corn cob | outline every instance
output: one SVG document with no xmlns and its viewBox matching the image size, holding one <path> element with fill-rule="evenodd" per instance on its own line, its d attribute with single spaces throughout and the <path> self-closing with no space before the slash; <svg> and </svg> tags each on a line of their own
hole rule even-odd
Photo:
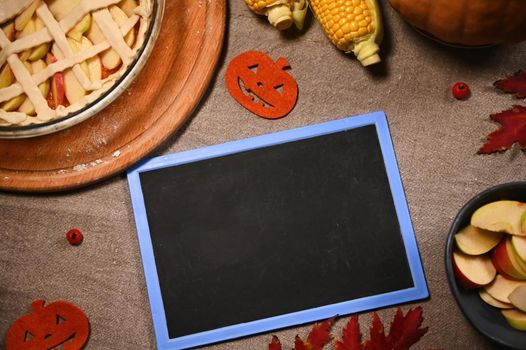
<svg viewBox="0 0 526 350">
<path fill-rule="evenodd" d="M 252 11 L 258 14 L 267 16 L 270 23 L 279 30 L 283 30 L 289 28 L 294 23 L 297 28 L 301 30 L 303 26 L 304 20 L 307 10 L 307 0 L 245 0 L 245 2 Z"/>
<path fill-rule="evenodd" d="M 363 65 L 366 66 L 380 62 L 379 49 L 379 45 L 383 36 L 383 31 L 379 7 L 376 0 L 310 0 L 310 6 L 326 34 L 333 44 L 339 49 L 346 52 L 352 51 Z"/>
</svg>

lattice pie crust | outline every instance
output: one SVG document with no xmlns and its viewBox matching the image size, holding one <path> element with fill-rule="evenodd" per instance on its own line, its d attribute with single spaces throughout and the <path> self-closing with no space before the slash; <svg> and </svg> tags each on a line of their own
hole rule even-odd
<svg viewBox="0 0 526 350">
<path fill-rule="evenodd" d="M 0 95 L 0 126 L 19 126 L 42 123 L 67 116 L 92 102 L 114 85 L 136 58 L 137 52 L 143 44 L 152 11 L 152 0 L 0 0 Z"/>
</svg>

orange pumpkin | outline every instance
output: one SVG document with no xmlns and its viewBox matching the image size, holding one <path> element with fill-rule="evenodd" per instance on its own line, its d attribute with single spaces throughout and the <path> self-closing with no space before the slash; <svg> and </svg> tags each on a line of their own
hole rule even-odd
<svg viewBox="0 0 526 350">
<path fill-rule="evenodd" d="M 526 0 L 389 0 L 391 5 L 408 23 L 442 41 L 448 43 L 469 46 L 481 46 L 522 41 L 526 40 Z"/>
</svg>

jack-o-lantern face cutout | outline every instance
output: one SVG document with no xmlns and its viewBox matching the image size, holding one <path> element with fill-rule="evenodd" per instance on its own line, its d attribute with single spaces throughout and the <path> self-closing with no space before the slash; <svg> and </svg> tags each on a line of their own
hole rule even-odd
<svg viewBox="0 0 526 350">
<path fill-rule="evenodd" d="M 15 321 L 8 331 L 6 337 L 6 350 L 46 350 L 53 349 L 61 345 L 60 349 L 69 350 L 77 350 L 82 349 L 86 342 L 89 334 L 89 322 L 83 311 L 74 305 L 64 301 L 56 301 L 44 307 L 45 300 L 37 300 L 32 303 L 32 313 L 21 317 Z"/>
<path fill-rule="evenodd" d="M 274 63 L 270 57 L 259 51 L 248 51 L 238 56 L 231 61 L 227 69 L 225 79 L 226 85 L 232 97 L 248 110 L 264 118 L 274 119 L 282 117 L 288 114 L 295 106 L 298 95 L 298 87 L 296 82 L 292 76 L 283 69 L 291 67 L 285 58 L 280 58 Z"/>
</svg>

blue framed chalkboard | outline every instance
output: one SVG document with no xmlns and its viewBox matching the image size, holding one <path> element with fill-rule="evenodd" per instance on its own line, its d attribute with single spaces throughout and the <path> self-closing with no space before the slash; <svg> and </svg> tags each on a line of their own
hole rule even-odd
<svg viewBox="0 0 526 350">
<path fill-rule="evenodd" d="M 127 172 L 158 349 L 182 349 L 226 340 L 280 328 L 426 298 L 428 292 L 385 115 L 382 111 L 153 158 Z"/>
</svg>

